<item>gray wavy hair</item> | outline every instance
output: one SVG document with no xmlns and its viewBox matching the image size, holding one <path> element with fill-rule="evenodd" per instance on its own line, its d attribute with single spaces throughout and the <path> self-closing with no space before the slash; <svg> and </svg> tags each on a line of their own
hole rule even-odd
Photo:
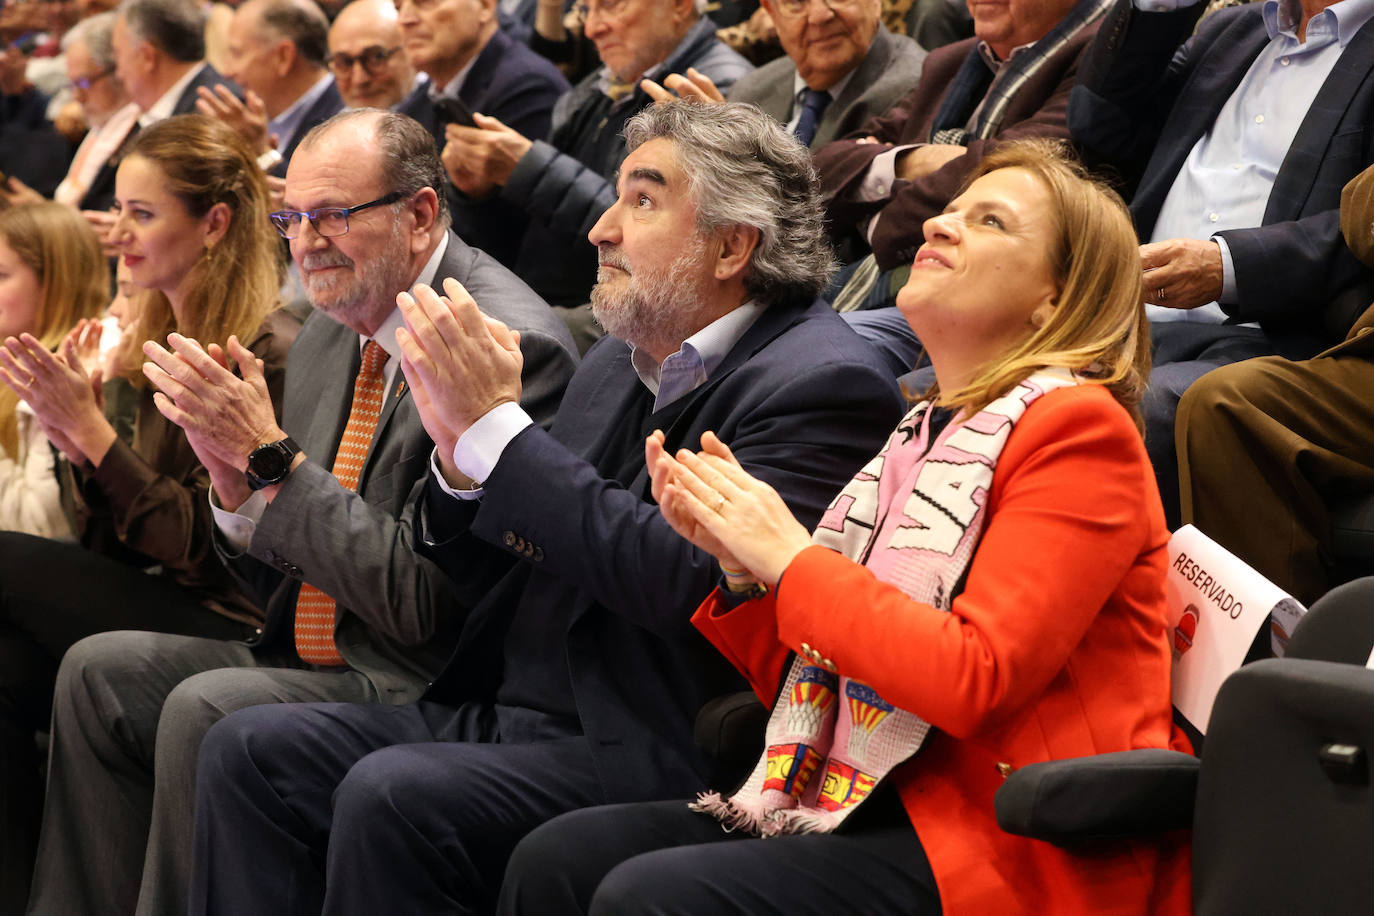
<svg viewBox="0 0 1374 916">
<path fill-rule="evenodd" d="M 773 119 L 749 103 L 701 104 L 683 99 L 653 104 L 627 122 L 624 132 L 629 152 L 650 140 L 671 139 L 696 204 L 698 226 L 704 233 L 739 224 L 756 228 L 760 237 L 744 280 L 750 296 L 765 304 L 794 300 L 811 301 L 822 291 L 835 270 L 835 262 L 824 231 L 822 207 L 817 178 L 808 150 Z"/>
</svg>

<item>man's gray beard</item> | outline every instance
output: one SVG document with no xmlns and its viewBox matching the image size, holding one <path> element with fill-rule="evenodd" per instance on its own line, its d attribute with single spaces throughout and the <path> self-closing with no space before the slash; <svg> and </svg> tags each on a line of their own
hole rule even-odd
<svg viewBox="0 0 1374 916">
<path fill-rule="evenodd" d="M 704 292 L 708 282 L 705 272 L 706 249 L 701 239 L 692 239 L 688 248 L 663 271 L 642 269 L 629 274 L 629 281 L 623 291 L 614 291 L 602 282 L 601 270 L 598 271 L 598 283 L 591 292 L 591 306 L 594 317 L 609 334 L 636 347 L 674 352 L 686 338 L 701 328 L 700 316 L 706 307 Z M 623 269 L 627 262 L 619 248 L 611 247 L 599 253 L 601 261 Z"/>
<path fill-rule="evenodd" d="M 385 305 L 394 306 L 397 294 L 409 288 L 409 254 L 403 234 L 401 221 L 398 216 L 393 222 L 392 232 L 382 251 L 376 253 L 360 264 L 336 249 L 305 255 L 302 262 L 315 266 L 352 265 L 352 295 L 338 299 L 327 294 L 340 282 L 347 282 L 349 278 L 319 279 L 313 283 L 326 285 L 324 290 L 314 289 L 308 274 L 302 269 L 302 283 L 311 306 L 343 324 L 352 327 L 368 324 Z M 383 314 L 391 312 L 388 307 Z"/>
</svg>

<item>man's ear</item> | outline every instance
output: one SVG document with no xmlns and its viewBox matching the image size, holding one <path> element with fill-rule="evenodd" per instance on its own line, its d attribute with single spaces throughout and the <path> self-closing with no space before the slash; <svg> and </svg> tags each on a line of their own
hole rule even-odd
<svg viewBox="0 0 1374 916">
<path fill-rule="evenodd" d="M 717 280 L 724 281 L 742 274 L 746 269 L 759 242 L 759 230 L 755 227 L 737 224 L 718 231 L 717 238 L 720 247 L 714 263 L 714 275 Z"/>
<path fill-rule="evenodd" d="M 425 187 L 415 194 L 411 202 L 410 212 L 414 221 L 411 232 L 411 249 L 415 254 L 427 249 L 432 239 L 432 234 L 437 228 L 438 209 L 439 203 L 437 194 L 433 188 Z"/>
<path fill-rule="evenodd" d="M 671 0 L 671 7 L 674 20 L 679 23 L 684 23 L 695 19 L 697 15 L 696 4 L 696 0 Z"/>
<path fill-rule="evenodd" d="M 288 39 L 283 38 L 278 40 L 273 49 L 273 62 L 274 70 L 279 78 L 284 78 L 291 70 L 298 56 L 299 52 L 294 43 Z"/>
</svg>

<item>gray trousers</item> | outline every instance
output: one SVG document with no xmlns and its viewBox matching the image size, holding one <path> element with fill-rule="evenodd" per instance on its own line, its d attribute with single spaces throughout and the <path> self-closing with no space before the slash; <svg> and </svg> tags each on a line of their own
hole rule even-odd
<svg viewBox="0 0 1374 916">
<path fill-rule="evenodd" d="M 373 702 L 380 698 L 369 680 L 359 672 L 280 667 L 242 643 L 148 632 L 123 631 L 98 634 L 75 643 L 62 660 L 55 689 L 47 792 L 29 912 L 40 914 L 184 914 L 190 879 L 196 763 L 202 736 L 216 721 L 240 708 L 271 703 L 320 701 Z"/>
</svg>

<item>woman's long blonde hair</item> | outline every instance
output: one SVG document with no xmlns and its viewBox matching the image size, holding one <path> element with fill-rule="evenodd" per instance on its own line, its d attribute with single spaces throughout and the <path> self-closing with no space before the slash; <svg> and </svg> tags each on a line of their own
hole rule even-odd
<svg viewBox="0 0 1374 916">
<path fill-rule="evenodd" d="M 971 172 L 960 192 L 985 174 L 1005 168 L 1021 168 L 1036 177 L 1050 193 L 1054 237 L 1047 255 L 1060 295 L 1050 318 L 1006 353 L 978 371 L 968 384 L 951 392 L 930 391 L 942 403 L 972 413 L 983 408 L 1040 368 L 1063 367 L 1108 388 L 1143 430 L 1139 405 L 1150 371 L 1149 329 L 1143 306 L 1143 283 L 1138 240 L 1127 209 L 1119 195 L 1067 155 L 1067 147 L 1050 140 L 1023 140 L 1000 145 Z"/>
<path fill-rule="evenodd" d="M 24 265 L 34 272 L 40 288 L 40 300 L 30 332 L 50 350 L 55 350 L 74 325 L 81 319 L 98 316 L 109 300 L 109 270 L 95 233 L 76 211 L 57 203 L 47 201 L 12 207 L 0 212 L 0 237 Z M 6 386 L 0 386 L 0 447 L 12 459 L 18 455 L 17 396 Z"/>
<path fill-rule="evenodd" d="M 179 324 L 165 295 L 159 290 L 138 290 L 131 298 L 132 321 L 123 336 L 119 354 L 119 375 L 140 388 L 146 385 L 141 368 L 144 360 L 141 349 L 144 340 L 163 341 L 173 331 L 205 343 L 224 343 L 235 334 L 245 346 L 254 338 L 267 315 L 278 307 L 284 264 L 280 238 L 268 220 L 268 187 L 248 144 L 220 120 L 198 115 L 184 115 L 167 119 L 141 132 L 125 158 L 139 157 L 159 168 L 165 188 L 183 203 L 192 217 L 201 218 L 216 204 L 225 203 L 230 211 L 230 224 L 224 236 L 190 269 L 195 277 Z"/>
</svg>

